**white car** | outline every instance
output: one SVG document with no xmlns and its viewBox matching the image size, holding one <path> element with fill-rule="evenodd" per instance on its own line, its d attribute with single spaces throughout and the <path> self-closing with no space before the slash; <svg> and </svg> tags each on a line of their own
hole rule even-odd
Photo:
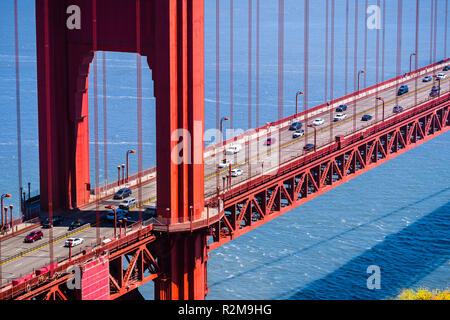
<svg viewBox="0 0 450 320">
<path fill-rule="evenodd" d="M 65 242 L 65 247 L 73 247 L 81 244 L 85 241 L 84 240 L 83 238 L 68 238 Z"/>
<path fill-rule="evenodd" d="M 232 169 L 231 172 L 231 176 L 233 177 L 237 177 L 242 175 L 243 173 L 244 172 L 240 169 Z"/>
<path fill-rule="evenodd" d="M 334 118 L 334 120 L 335 122 L 340 121 L 348 117 L 346 116 L 348 115 L 341 113 L 337 114 L 336 114 Z"/>
<path fill-rule="evenodd" d="M 233 164 L 230 160 L 224 159 L 223 161 L 219 162 L 218 166 L 220 169 L 225 168 L 227 168 Z"/>
<path fill-rule="evenodd" d="M 315 119 L 312 123 L 313 125 L 318 126 L 322 125 L 324 122 L 325 121 L 321 118 L 317 118 L 319 119 Z"/>
<path fill-rule="evenodd" d="M 301 137 L 302 137 L 306 134 L 305 133 L 303 129 L 298 129 L 300 130 L 296 130 L 293 134 L 293 138 L 295 139 Z"/>
<path fill-rule="evenodd" d="M 119 208 L 122 209 L 128 210 L 136 206 L 137 204 L 136 199 L 134 198 L 130 198 L 126 199 L 120 203 Z"/>
<path fill-rule="evenodd" d="M 230 145 L 230 146 L 226 148 L 226 154 L 235 154 L 239 152 L 241 149 L 242 151 L 242 146 L 240 145 Z"/>
<path fill-rule="evenodd" d="M 447 76 L 447 75 L 443 73 L 440 73 L 436 75 L 436 79 L 439 80 L 437 79 L 441 80 L 445 79 Z"/>
</svg>

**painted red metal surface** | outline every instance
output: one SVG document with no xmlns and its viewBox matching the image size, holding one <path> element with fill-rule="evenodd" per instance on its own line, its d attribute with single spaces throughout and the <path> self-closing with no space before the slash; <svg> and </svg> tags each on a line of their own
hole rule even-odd
<svg viewBox="0 0 450 320">
<path fill-rule="evenodd" d="M 82 269 L 81 277 L 81 287 L 80 291 L 81 296 L 81 300 L 110 300 L 110 282 L 109 278 L 110 274 L 109 267 L 109 259 L 108 255 L 104 255 L 87 263 L 86 263 Z"/>
</svg>

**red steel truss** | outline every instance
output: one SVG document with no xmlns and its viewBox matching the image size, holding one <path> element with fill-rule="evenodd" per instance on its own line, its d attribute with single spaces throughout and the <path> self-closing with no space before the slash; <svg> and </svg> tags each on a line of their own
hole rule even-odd
<svg viewBox="0 0 450 320">
<path fill-rule="evenodd" d="M 209 229 L 212 240 L 207 249 L 211 250 L 269 221 L 294 208 L 405 152 L 449 130 L 449 93 L 437 100 L 430 101 L 380 124 L 358 132 L 344 139 L 337 139 L 337 142 L 320 149 L 315 153 L 281 167 L 276 175 L 265 177 L 259 177 L 241 186 L 230 190 L 224 197 L 225 215 Z"/>
</svg>

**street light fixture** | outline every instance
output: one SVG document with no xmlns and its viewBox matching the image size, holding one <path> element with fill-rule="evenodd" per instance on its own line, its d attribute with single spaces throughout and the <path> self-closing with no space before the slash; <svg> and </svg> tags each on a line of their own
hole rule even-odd
<svg viewBox="0 0 450 320">
<path fill-rule="evenodd" d="M 360 89 L 360 75 L 363 74 L 364 74 L 365 76 L 366 72 L 365 70 L 360 70 L 358 73 L 358 88 L 357 92 L 359 93 Z"/>
<path fill-rule="evenodd" d="M 126 183 L 125 182 L 125 164 L 122 164 L 121 168 L 122 166 L 122 184 Z"/>
<path fill-rule="evenodd" d="M 131 149 L 127 151 L 126 156 L 126 181 L 128 184 L 129 180 L 129 155 L 130 153 L 135 155 L 136 151 Z"/>
<path fill-rule="evenodd" d="M 412 58 L 413 56 L 417 56 L 417 55 L 415 52 L 411 54 L 410 57 L 410 75 L 412 71 Z"/>
<path fill-rule="evenodd" d="M 104 206 L 106 207 L 104 208 L 109 209 L 114 211 L 114 236 L 116 239 L 117 233 L 117 220 L 116 207 L 115 207 L 111 205 Z"/>
<path fill-rule="evenodd" d="M 298 96 L 300 95 L 304 95 L 304 92 L 300 91 L 299 90 L 296 94 L 296 106 L 295 117 L 297 117 L 298 111 Z"/>
<path fill-rule="evenodd" d="M 1 195 L 1 210 L 2 220 L 1 218 L 2 222 L 1 225 L 3 228 L 4 223 L 3 210 L 3 199 L 6 198 L 10 198 L 12 197 L 11 194 L 6 193 Z"/>
<path fill-rule="evenodd" d="M 231 120 L 227 117 L 222 117 L 220 120 L 220 142 L 222 146 L 223 140 L 223 121 L 227 121 Z"/>
<path fill-rule="evenodd" d="M 385 117 L 385 100 L 383 99 L 384 98 L 378 97 L 375 99 L 382 101 L 382 121 L 384 121 Z"/>
</svg>

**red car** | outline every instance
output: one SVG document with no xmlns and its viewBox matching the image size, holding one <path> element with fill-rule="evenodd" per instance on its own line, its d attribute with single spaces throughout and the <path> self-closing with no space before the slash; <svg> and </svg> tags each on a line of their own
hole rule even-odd
<svg viewBox="0 0 450 320">
<path fill-rule="evenodd" d="M 41 231 L 33 231 L 25 237 L 24 242 L 29 243 L 29 242 L 33 242 L 37 240 L 39 240 L 43 238 L 43 232 Z"/>
<path fill-rule="evenodd" d="M 271 145 L 275 143 L 276 139 L 274 138 L 268 138 L 266 141 L 266 145 Z"/>
</svg>

